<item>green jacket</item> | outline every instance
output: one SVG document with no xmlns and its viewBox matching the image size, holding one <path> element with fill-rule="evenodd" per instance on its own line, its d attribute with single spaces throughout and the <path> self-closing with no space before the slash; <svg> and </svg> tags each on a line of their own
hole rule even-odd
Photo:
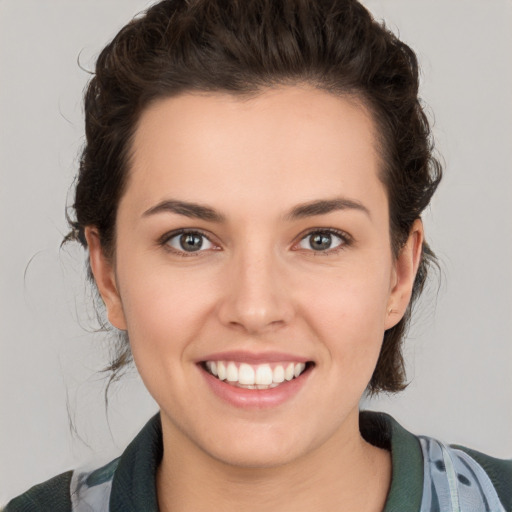
<svg viewBox="0 0 512 512">
<path fill-rule="evenodd" d="M 387 414 L 366 411 L 361 413 L 360 424 L 363 437 L 374 445 L 391 450 L 392 458 L 392 481 L 384 512 L 512 512 L 512 460 L 500 460 L 463 447 L 445 445 L 434 439 L 409 433 Z M 100 468 L 92 471 L 69 471 L 34 487 L 8 503 L 4 512 L 158 512 L 155 482 L 155 474 L 163 452 L 160 416 L 156 416 L 151 419 L 119 458 Z"/>
</svg>

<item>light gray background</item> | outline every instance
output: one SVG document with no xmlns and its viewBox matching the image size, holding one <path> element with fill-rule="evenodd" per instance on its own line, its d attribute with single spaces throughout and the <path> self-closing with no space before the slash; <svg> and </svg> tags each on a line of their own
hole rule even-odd
<svg viewBox="0 0 512 512">
<path fill-rule="evenodd" d="M 156 408 L 134 372 L 113 388 L 107 423 L 103 401 L 104 378 L 97 372 L 107 360 L 106 340 L 83 329 L 91 325 L 87 291 L 83 284 L 83 253 L 78 248 L 58 249 L 65 230 L 64 205 L 77 165 L 77 155 L 83 140 L 81 93 L 88 76 L 77 64 L 77 57 L 85 68 L 91 69 L 98 51 L 130 17 L 151 3 L 141 0 L 0 0 L 0 402 L 0 504 L 29 486 L 92 458 L 107 459 L 121 450 Z M 443 261 L 444 279 L 434 312 L 435 291 L 428 296 L 407 343 L 409 375 L 413 382 L 403 394 L 370 402 L 372 408 L 390 411 L 409 429 L 473 447 L 494 455 L 512 457 L 512 112 L 512 64 L 512 3 L 508 0 L 369 0 L 365 4 L 416 50 L 423 66 L 422 95 L 435 114 L 435 133 L 446 162 L 446 177 L 425 219 L 429 239 Z M 67 406 L 80 435 L 89 447 L 70 432 Z"/>
</svg>

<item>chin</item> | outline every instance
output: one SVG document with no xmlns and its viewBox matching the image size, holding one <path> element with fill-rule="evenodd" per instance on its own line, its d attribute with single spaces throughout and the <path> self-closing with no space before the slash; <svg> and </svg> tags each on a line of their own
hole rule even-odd
<svg viewBox="0 0 512 512">
<path fill-rule="evenodd" d="M 273 468 L 285 465 L 295 460 L 300 456 L 297 450 L 291 450 L 281 446 L 277 446 L 273 447 L 266 443 L 262 442 L 255 442 L 250 446 L 243 446 L 231 447 L 230 451 L 222 450 L 216 450 L 210 453 L 210 456 L 216 460 L 228 466 L 247 469 L 266 469 Z"/>
<path fill-rule="evenodd" d="M 289 422 L 283 423 L 276 421 L 272 423 L 246 424 L 239 424 L 237 428 L 225 429 L 221 433 L 212 429 L 208 440 L 204 439 L 203 450 L 212 458 L 226 465 L 240 468 L 255 469 L 265 469 L 283 466 L 298 460 L 312 453 L 323 443 L 324 439 L 329 437 L 329 433 L 307 428 L 306 421 L 302 422 L 301 428 L 297 428 L 298 418 L 292 422 L 292 429 Z"/>
</svg>

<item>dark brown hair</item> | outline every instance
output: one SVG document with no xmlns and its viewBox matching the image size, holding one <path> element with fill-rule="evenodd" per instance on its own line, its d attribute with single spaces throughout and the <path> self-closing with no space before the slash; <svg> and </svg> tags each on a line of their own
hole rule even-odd
<svg viewBox="0 0 512 512">
<path fill-rule="evenodd" d="M 282 85 L 307 84 L 338 95 L 351 95 L 364 104 L 374 117 L 383 165 L 380 177 L 387 190 L 390 210 L 390 229 L 393 254 L 397 255 L 407 239 L 412 225 L 428 204 L 441 178 L 441 166 L 434 157 L 429 125 L 418 96 L 418 63 L 413 51 L 373 18 L 361 4 L 353 0 L 163 0 L 125 26 L 99 56 L 94 74 L 85 93 L 86 142 L 81 158 L 71 222 L 72 231 L 65 240 L 78 240 L 85 246 L 84 227 L 91 225 L 97 226 L 104 251 L 110 256 L 114 255 L 117 206 L 127 185 L 131 144 L 140 115 L 151 102 L 187 91 L 220 91 L 236 94 L 254 94 L 266 88 Z M 425 243 L 422 258 L 408 309 L 403 319 L 385 333 L 379 360 L 368 387 L 370 393 L 399 391 L 405 387 L 405 374 L 401 346 L 410 318 L 412 305 L 423 288 L 429 266 L 436 258 Z M 130 358 L 129 344 L 125 337 L 110 368 L 116 374 Z"/>
</svg>

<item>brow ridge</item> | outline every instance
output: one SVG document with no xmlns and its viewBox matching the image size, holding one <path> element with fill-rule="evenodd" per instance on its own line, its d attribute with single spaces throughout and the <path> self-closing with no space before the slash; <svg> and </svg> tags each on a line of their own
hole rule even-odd
<svg viewBox="0 0 512 512">
<path fill-rule="evenodd" d="M 370 217 L 370 212 L 362 203 L 346 198 L 329 199 L 315 200 L 295 206 L 285 217 L 288 220 L 294 220 L 319 215 L 325 215 L 340 210 L 354 210 L 361 211 Z M 201 220 L 220 223 L 225 221 L 225 217 L 214 209 L 204 205 L 183 201 L 169 199 L 161 202 L 145 211 L 143 217 L 167 212 Z"/>
<path fill-rule="evenodd" d="M 335 198 L 329 199 L 315 200 L 295 206 L 286 217 L 288 220 L 292 220 L 331 213 L 340 210 L 354 210 L 361 211 L 371 218 L 370 211 L 362 203 L 348 198 Z"/>
<path fill-rule="evenodd" d="M 161 202 L 145 211 L 143 214 L 144 217 L 166 212 L 173 213 L 196 219 L 213 222 L 222 222 L 225 220 L 223 215 L 211 208 L 207 206 L 194 203 L 170 199 Z"/>
</svg>

